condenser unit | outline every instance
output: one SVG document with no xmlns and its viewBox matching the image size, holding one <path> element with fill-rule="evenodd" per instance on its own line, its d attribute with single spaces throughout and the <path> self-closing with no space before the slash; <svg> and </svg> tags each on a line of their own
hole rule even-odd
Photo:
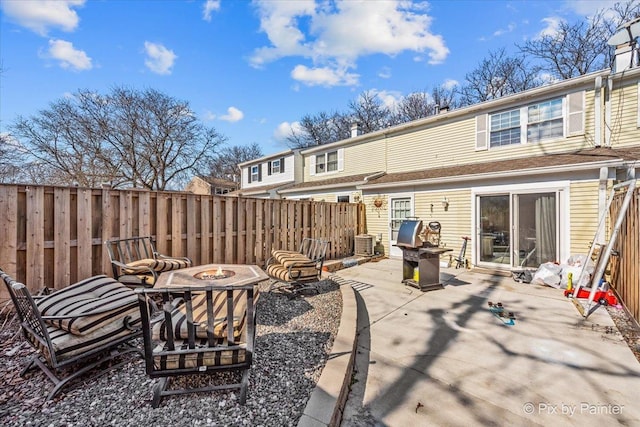
<svg viewBox="0 0 640 427">
<path fill-rule="evenodd" d="M 356 256 L 372 256 L 374 252 L 375 238 L 373 235 L 356 235 L 355 238 L 355 252 L 354 250 Z"/>
</svg>

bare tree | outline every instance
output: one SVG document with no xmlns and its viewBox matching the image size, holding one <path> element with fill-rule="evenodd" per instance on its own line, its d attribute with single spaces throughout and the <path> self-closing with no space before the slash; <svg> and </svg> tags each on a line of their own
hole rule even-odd
<svg viewBox="0 0 640 427">
<path fill-rule="evenodd" d="M 393 124 L 399 124 L 423 118 L 435 114 L 435 104 L 429 94 L 425 92 L 414 92 L 401 99 L 399 103 L 396 105 L 395 112 L 392 119 Z"/>
<path fill-rule="evenodd" d="M 538 77 L 539 67 L 528 64 L 523 56 L 508 56 L 504 48 L 490 53 L 487 58 L 483 59 L 477 68 L 465 76 L 466 83 L 462 87 L 460 93 L 460 101 L 462 105 L 469 105 L 516 93 L 539 86 L 541 82 Z"/>
<path fill-rule="evenodd" d="M 370 133 L 384 128 L 392 124 L 392 114 L 389 108 L 385 106 L 377 95 L 371 91 L 366 91 L 359 95 L 357 99 L 349 103 L 349 107 L 351 111 L 352 122 L 357 122 L 363 134 Z"/>
<path fill-rule="evenodd" d="M 612 64 L 613 51 L 611 47 L 607 45 L 607 41 L 620 24 L 640 16 L 640 3 L 636 0 L 629 1 L 616 3 L 611 9 L 602 9 L 586 20 L 574 23 L 561 21 L 557 30 L 551 34 L 546 34 L 517 46 L 522 53 L 537 59 L 541 62 L 543 71 L 550 73 L 554 77 L 560 79 L 567 79 L 608 67 Z"/>
<path fill-rule="evenodd" d="M 565 21 L 561 21 L 556 32 L 552 34 L 546 34 L 517 46 L 522 53 L 541 60 L 542 70 L 548 72 L 554 77 L 560 79 L 567 79 L 585 74 L 600 69 L 608 67 L 608 54 L 609 48 L 606 43 L 609 33 L 605 24 L 602 10 L 588 20 L 570 24 Z"/>
<path fill-rule="evenodd" d="M 303 148 L 335 142 L 349 137 L 351 122 L 349 116 L 338 112 L 329 113 L 325 112 L 321 112 L 315 115 L 306 114 L 300 121 L 300 126 L 301 130 L 292 130 L 291 134 L 287 138 L 290 148 Z"/>
<path fill-rule="evenodd" d="M 187 102 L 178 100 L 151 89 L 140 91 L 123 88 L 114 88 L 110 94 L 104 96 L 90 91 L 80 91 L 72 97 L 53 102 L 49 108 L 30 118 L 19 117 L 11 127 L 12 133 L 26 148 L 31 156 L 47 169 L 52 176 L 56 176 L 67 184 L 86 186 L 97 186 L 109 181 L 113 187 L 131 186 L 157 190 L 162 190 L 178 186 L 205 163 L 215 148 L 226 140 L 214 129 L 205 127 L 196 119 Z"/>
<path fill-rule="evenodd" d="M 213 178 L 220 178 L 236 182 L 240 182 L 240 171 L 237 165 L 240 163 L 258 158 L 264 155 L 260 147 L 256 142 L 248 146 L 233 146 L 221 148 L 213 157 L 209 164 L 208 172 L 203 175 Z"/>
</svg>

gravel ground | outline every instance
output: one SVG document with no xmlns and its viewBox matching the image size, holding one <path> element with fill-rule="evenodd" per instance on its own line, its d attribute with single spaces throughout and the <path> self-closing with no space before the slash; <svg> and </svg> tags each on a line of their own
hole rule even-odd
<svg viewBox="0 0 640 427">
<path fill-rule="evenodd" d="M 265 292 L 268 283 L 260 284 L 262 291 L 257 308 L 257 329 L 255 358 L 251 371 L 247 401 L 245 406 L 237 404 L 237 391 L 202 393 L 165 397 L 157 409 L 151 408 L 152 388 L 156 382 L 146 377 L 143 360 L 136 358 L 102 376 L 94 377 L 66 388 L 52 401 L 44 400 L 52 384 L 40 370 L 33 370 L 23 378 L 18 375 L 27 359 L 34 352 L 22 339 L 18 332 L 18 323 L 6 309 L 0 315 L 0 376 L 3 385 L 0 391 L 0 425 L 23 426 L 229 426 L 296 426 L 326 361 L 338 328 L 342 309 L 342 297 L 338 286 L 327 279 L 320 284 L 320 293 L 290 300 L 284 295 L 277 292 Z M 198 382 L 205 381 L 205 376 L 184 377 L 179 381 Z"/>
</svg>

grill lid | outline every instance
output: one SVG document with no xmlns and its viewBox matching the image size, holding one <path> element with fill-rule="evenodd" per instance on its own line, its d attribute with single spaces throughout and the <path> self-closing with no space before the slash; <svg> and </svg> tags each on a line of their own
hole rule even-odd
<svg viewBox="0 0 640 427">
<path fill-rule="evenodd" d="M 401 225 L 398 232 L 396 246 L 401 247 L 415 248 L 424 246 L 422 240 L 419 236 L 421 230 L 423 225 L 422 220 L 404 220 Z"/>
</svg>

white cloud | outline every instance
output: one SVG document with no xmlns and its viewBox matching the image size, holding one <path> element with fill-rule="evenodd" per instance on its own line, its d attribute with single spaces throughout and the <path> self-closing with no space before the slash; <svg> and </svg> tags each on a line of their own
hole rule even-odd
<svg viewBox="0 0 640 427">
<path fill-rule="evenodd" d="M 445 89 L 450 90 L 454 88 L 459 85 L 459 82 L 453 79 L 446 79 L 442 86 Z"/>
<path fill-rule="evenodd" d="M 566 0 L 565 3 L 566 7 L 573 11 L 577 14 L 587 17 L 592 16 L 597 12 L 603 9 L 609 9 L 613 7 L 617 3 L 621 0 Z"/>
<path fill-rule="evenodd" d="M 393 110 L 403 97 L 401 93 L 396 91 L 379 91 L 376 89 L 372 89 L 367 92 L 378 97 L 384 106 Z"/>
<path fill-rule="evenodd" d="M 152 72 L 163 75 L 171 74 L 171 69 L 173 66 L 177 57 L 173 51 L 168 49 L 164 45 L 145 41 L 144 45 L 147 57 L 145 60 L 145 64 Z"/>
<path fill-rule="evenodd" d="M 5 15 L 18 24 L 31 30 L 42 36 L 46 36 L 50 28 L 58 28 L 70 33 L 77 27 L 79 20 L 77 13 L 73 8 L 81 7 L 85 2 L 85 0 L 40 0 L 16 1 L 4 1 L 0 2 L 0 7 Z"/>
<path fill-rule="evenodd" d="M 496 37 L 498 37 L 505 34 L 513 32 L 516 28 L 516 25 L 513 23 L 511 23 L 507 25 L 507 28 L 497 30 L 492 34 Z"/>
<path fill-rule="evenodd" d="M 383 0 L 362 2 L 339 0 L 332 2 L 317 2 L 310 0 L 276 2 L 268 0 L 256 1 L 261 22 L 261 29 L 269 37 L 270 45 L 257 49 L 251 58 L 252 65 L 259 67 L 283 57 L 306 57 L 312 64 L 297 66 L 292 75 L 301 75 L 308 84 L 354 85 L 358 83 L 357 76 L 348 71 L 355 68 L 358 58 L 369 55 L 382 54 L 393 56 L 408 51 L 427 56 L 428 62 L 434 64 L 444 62 L 449 52 L 441 36 L 429 32 L 432 18 L 426 14 L 425 5 L 406 1 L 387 1 Z M 315 77 L 305 78 L 312 73 Z"/>
<path fill-rule="evenodd" d="M 92 60 L 84 51 L 75 49 L 71 42 L 60 40 L 49 40 L 49 49 L 45 55 L 43 56 L 57 60 L 61 68 L 77 71 L 89 70 L 93 68 Z"/>
<path fill-rule="evenodd" d="M 391 69 L 388 67 L 383 67 L 378 73 L 378 77 L 386 79 L 391 78 L 392 74 Z"/>
<path fill-rule="evenodd" d="M 211 21 L 211 16 L 212 12 L 217 11 L 220 9 L 220 0 L 206 0 L 204 5 L 203 8 L 203 19 L 209 22 Z"/>
<path fill-rule="evenodd" d="M 203 121 L 207 121 L 208 122 L 213 121 L 215 120 L 217 116 L 212 112 L 208 110 L 206 110 L 203 115 L 202 118 Z"/>
<path fill-rule="evenodd" d="M 231 122 L 237 122 L 243 119 L 244 115 L 244 113 L 240 110 L 235 107 L 232 106 L 227 109 L 227 114 L 219 117 L 220 120 Z"/>
<path fill-rule="evenodd" d="M 279 124 L 277 128 L 274 130 L 273 137 L 275 140 L 281 142 L 286 141 L 287 138 L 292 135 L 292 132 L 301 133 L 305 131 L 298 121 L 290 123 L 288 122 L 283 122 Z"/>
<path fill-rule="evenodd" d="M 540 20 L 545 24 L 545 28 L 544 28 L 538 33 L 537 37 L 540 38 L 547 36 L 554 37 L 558 32 L 560 25 L 564 20 L 559 17 L 547 17 Z"/>
<path fill-rule="evenodd" d="M 296 65 L 291 73 L 292 78 L 309 86 L 348 86 L 357 84 L 359 75 L 351 73 L 347 73 L 346 70 L 342 70 L 329 67 L 308 68 L 306 65 Z"/>
</svg>

